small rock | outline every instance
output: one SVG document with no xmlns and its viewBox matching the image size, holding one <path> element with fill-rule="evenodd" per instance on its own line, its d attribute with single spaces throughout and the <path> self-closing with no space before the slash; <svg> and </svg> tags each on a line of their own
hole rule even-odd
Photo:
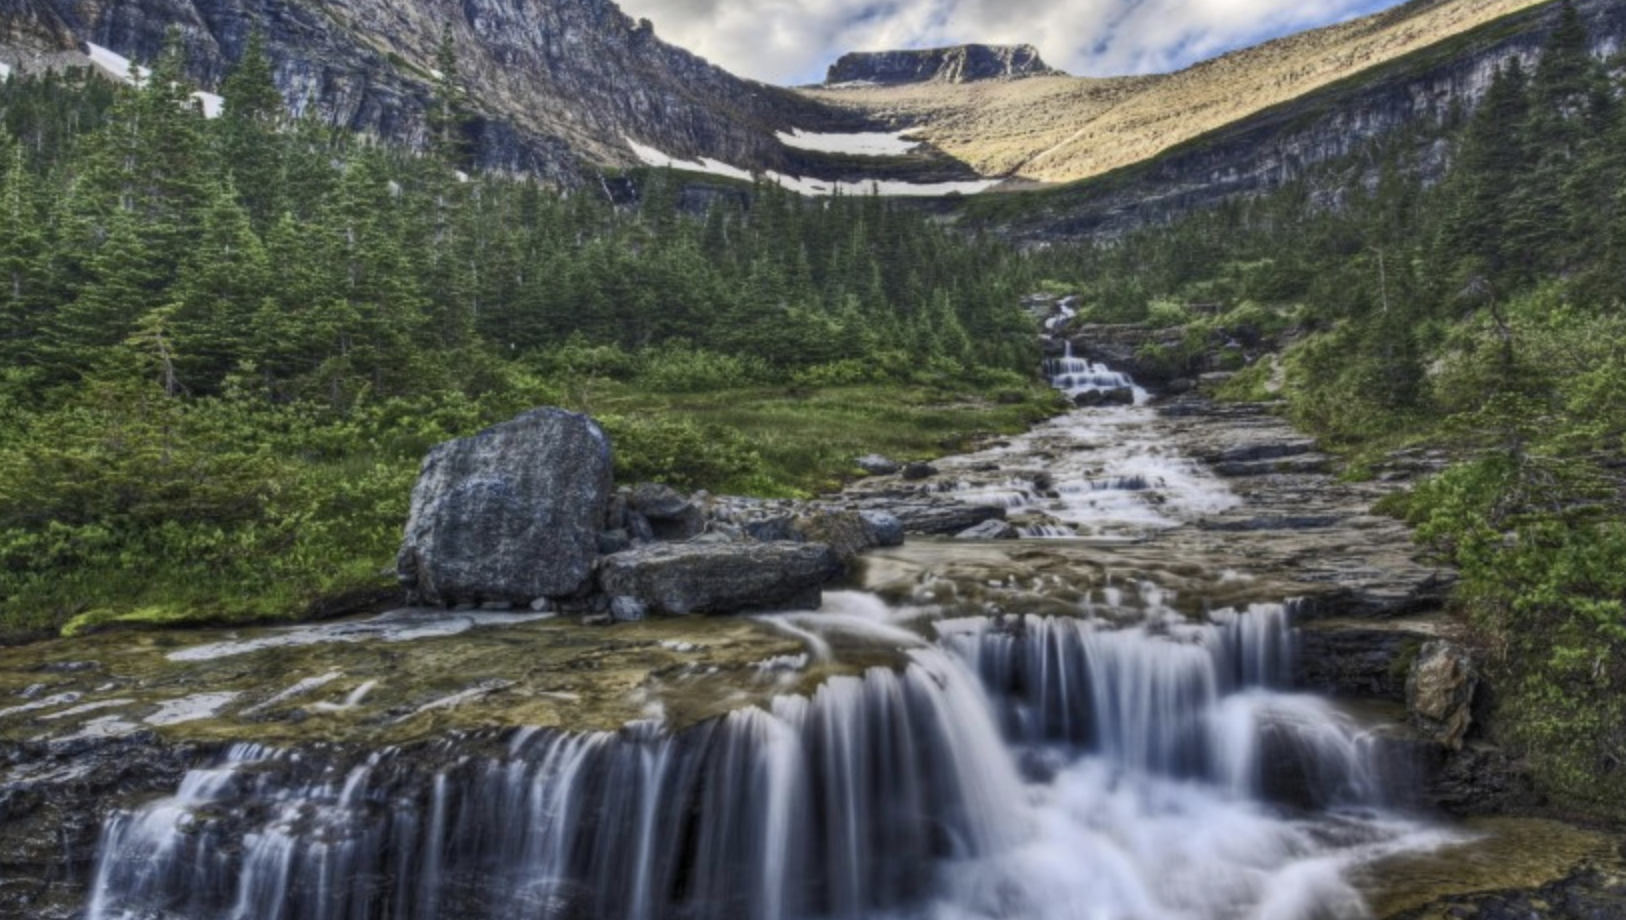
<svg viewBox="0 0 1626 920">
<path fill-rule="evenodd" d="M 553 611 L 555 606 L 553 601 L 546 597 L 538 597 L 531 602 L 529 606 L 532 611 L 540 613 Z"/>
<path fill-rule="evenodd" d="M 902 478 L 908 481 L 918 481 L 935 475 L 939 472 L 936 467 L 927 462 L 918 461 L 906 464 L 902 470 Z"/>
<path fill-rule="evenodd" d="M 789 515 L 777 515 L 745 522 L 741 527 L 749 538 L 761 542 L 774 542 L 778 541 L 801 542 L 806 538 L 794 527 L 794 518 Z"/>
<path fill-rule="evenodd" d="M 625 596 L 620 596 L 610 599 L 610 612 L 612 620 L 619 622 L 635 622 L 644 620 L 647 616 L 647 608 L 645 604 L 636 598 Z"/>
<path fill-rule="evenodd" d="M 850 511 L 831 511 L 819 509 L 811 511 L 795 520 L 793 526 L 808 542 L 827 544 L 845 561 L 851 560 L 860 552 L 876 545 L 874 529 L 861 514 Z"/>
<path fill-rule="evenodd" d="M 855 463 L 859 468 L 872 475 L 890 475 L 898 473 L 900 468 L 898 463 L 884 456 L 877 454 L 869 454 L 856 459 Z"/>
<path fill-rule="evenodd" d="M 901 545 L 906 537 L 902 521 L 895 515 L 886 512 L 869 510 L 858 512 L 871 529 L 875 546 L 888 547 Z"/>
<path fill-rule="evenodd" d="M 699 534 L 705 530 L 705 515 L 699 503 L 668 485 L 653 483 L 641 483 L 633 488 L 628 498 L 628 506 L 631 512 L 641 515 L 650 528 L 656 540 L 686 540 Z"/>
<path fill-rule="evenodd" d="M 1415 726 L 1427 736 L 1452 750 L 1460 750 L 1472 720 L 1472 702 L 1478 683 L 1477 671 L 1467 650 L 1449 641 L 1435 640 L 1423 645 L 1408 674 L 1406 689 L 1408 711 Z"/>
</svg>

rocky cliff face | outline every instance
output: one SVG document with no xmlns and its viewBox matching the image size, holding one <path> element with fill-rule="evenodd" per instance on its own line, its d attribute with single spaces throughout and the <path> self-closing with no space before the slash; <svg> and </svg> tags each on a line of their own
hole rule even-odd
<svg viewBox="0 0 1626 920">
<path fill-rule="evenodd" d="M 784 168 L 792 155 L 773 138 L 775 129 L 840 127 L 824 106 L 781 89 L 741 79 L 657 38 L 648 22 L 628 18 L 610 0 L 66 0 L 42 6 L 39 0 L 22 0 L 27 21 L 6 16 L 7 29 L 26 34 L 33 44 L 93 42 L 139 61 L 155 57 L 168 27 L 179 26 L 188 42 L 194 77 L 213 88 L 239 57 L 253 28 L 263 30 L 279 86 L 295 109 L 310 105 L 338 124 L 410 145 L 424 142 L 424 113 L 433 94 L 435 54 L 443 26 L 449 27 L 474 110 L 467 129 L 480 167 L 528 172 L 559 182 L 575 181 L 585 166 L 635 164 L 628 137 L 678 156 L 704 156 L 770 168 Z"/>
<path fill-rule="evenodd" d="M 955 84 L 986 80 L 1058 74 L 1041 59 L 1038 50 L 1030 45 L 997 46 L 974 44 L 939 49 L 877 52 L 857 52 L 844 55 L 828 70 L 826 84 L 860 83 L 895 84 L 931 82 Z"/>
<path fill-rule="evenodd" d="M 1063 192 L 1010 225 L 1013 235 L 1030 240 L 1114 236 L 1235 198 L 1266 194 L 1300 178 L 1318 166 L 1353 154 L 1370 142 L 1409 126 L 1438 123 L 1459 107 L 1470 108 L 1483 96 L 1497 69 L 1515 57 L 1532 68 L 1560 10 L 1556 2 L 1528 10 L 1195 139 L 1158 158 Z M 1593 38 L 1595 55 L 1606 58 L 1626 47 L 1626 6 L 1614 0 L 1575 0 Z M 1327 206 L 1335 206 L 1355 189 L 1377 183 L 1375 167 L 1368 174 L 1342 177 L 1313 193 Z M 1449 152 L 1440 144 L 1424 142 L 1413 161 L 1426 178 L 1443 173 Z"/>
</svg>

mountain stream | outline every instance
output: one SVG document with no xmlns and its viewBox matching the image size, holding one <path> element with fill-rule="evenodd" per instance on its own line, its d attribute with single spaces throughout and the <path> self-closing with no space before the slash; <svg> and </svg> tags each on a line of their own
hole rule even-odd
<svg viewBox="0 0 1626 920">
<path fill-rule="evenodd" d="M 731 920 L 793 918 L 1108 920 L 1348 920 L 1371 916 L 1384 871 L 1475 837 L 1422 815 L 1416 754 L 1392 707 L 1344 705 L 1302 690 L 1304 629 L 1404 595 L 1427 577 L 1394 524 L 1365 517 L 1360 497 L 1328 499 L 1300 488 L 1320 455 L 1280 431 L 1247 441 L 1255 415 L 1222 422 L 1152 407 L 1130 380 L 1065 353 L 1049 365 L 1055 384 L 1071 393 L 1129 390 L 1119 404 L 1077 410 L 1020 437 L 940 462 L 928 490 L 1008 509 L 1020 540 L 918 539 L 871 555 L 854 589 L 827 593 L 823 610 L 720 622 L 679 621 L 585 630 L 514 613 L 404 614 L 356 623 L 233 633 L 141 652 L 191 670 L 174 685 L 218 689 L 148 706 L 221 739 L 170 795 L 118 807 L 103 823 L 84 909 L 85 920 Z M 57 744 L 160 727 L 114 680 L 96 693 L 50 697 L 29 718 L 81 714 Z M 384 702 L 403 673 L 440 667 L 464 680 L 408 705 Z M 586 659 L 602 672 L 636 677 L 562 691 L 545 684 Z M 875 504 L 912 485 L 877 476 L 847 498 Z M 415 649 L 480 648 L 466 658 L 410 658 Z"/>
</svg>

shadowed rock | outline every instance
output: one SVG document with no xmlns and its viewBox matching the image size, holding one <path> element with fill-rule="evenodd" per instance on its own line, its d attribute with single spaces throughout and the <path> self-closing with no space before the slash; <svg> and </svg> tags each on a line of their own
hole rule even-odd
<svg viewBox="0 0 1626 920">
<path fill-rule="evenodd" d="M 638 600 L 652 612 L 669 614 L 724 613 L 772 608 L 816 609 L 820 602 L 820 586 L 843 573 L 843 564 L 834 550 L 821 543 L 709 543 L 653 544 L 602 558 L 597 580 L 604 595 Z"/>
<path fill-rule="evenodd" d="M 526 603 L 541 597 L 566 597 L 577 593 L 589 580 L 612 483 L 610 443 L 600 428 L 588 417 L 556 408 L 537 409 L 469 437 L 438 445 L 426 456 L 412 494 L 411 512 L 398 562 L 399 579 L 416 602 L 438 605 L 495 601 Z"/>
</svg>

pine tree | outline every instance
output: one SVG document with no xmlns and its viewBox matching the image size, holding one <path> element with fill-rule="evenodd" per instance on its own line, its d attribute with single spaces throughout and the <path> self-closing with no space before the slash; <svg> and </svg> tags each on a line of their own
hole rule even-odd
<svg viewBox="0 0 1626 920">
<path fill-rule="evenodd" d="M 265 232 L 280 208 L 277 197 L 282 169 L 281 155 L 284 147 L 275 137 L 287 119 L 286 107 L 274 81 L 271 65 L 265 51 L 263 34 L 257 29 L 251 33 L 241 58 L 222 84 L 223 109 L 217 124 L 221 161 L 234 177 L 237 192 L 258 232 Z"/>
<path fill-rule="evenodd" d="M 7 144 L 4 134 L 0 132 L 0 154 L 5 160 L 4 174 L 0 178 L 0 363 L 14 367 L 35 363 L 38 331 L 47 300 L 42 299 L 46 250 L 42 211 L 37 198 L 39 181 L 26 167 L 21 145 Z"/>
<path fill-rule="evenodd" d="M 1487 276 L 1498 280 L 1528 276 L 1529 213 L 1515 209 L 1509 197 L 1509 190 L 1521 187 L 1530 167 L 1527 127 L 1529 111 L 1528 79 L 1518 57 L 1497 72 L 1485 96 L 1472 117 L 1460 145 L 1452 178 L 1452 206 L 1441 242 L 1451 261 L 1470 274 Z"/>
<path fill-rule="evenodd" d="M 445 165 L 453 169 L 462 169 L 468 165 L 469 143 L 465 132 L 468 121 L 469 99 L 460 73 L 451 24 L 444 23 L 436 54 L 436 79 L 432 103 L 428 115 L 428 125 L 431 153 Z"/>
<path fill-rule="evenodd" d="M 254 316 L 273 279 L 265 249 L 252 227 L 248 211 L 240 203 L 230 181 L 213 185 L 198 244 L 188 254 L 172 292 L 173 304 L 167 320 L 177 350 L 183 357 L 175 361 L 175 376 L 193 393 L 216 392 L 228 374 L 246 356 Z"/>
</svg>

